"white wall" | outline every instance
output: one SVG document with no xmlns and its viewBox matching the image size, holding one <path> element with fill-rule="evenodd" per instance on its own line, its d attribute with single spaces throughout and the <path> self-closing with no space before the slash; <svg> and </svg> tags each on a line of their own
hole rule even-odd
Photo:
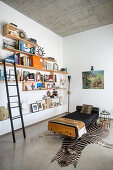
<svg viewBox="0 0 113 170">
<path fill-rule="evenodd" d="M 91 104 L 100 108 L 100 110 L 106 109 L 107 110 L 112 114 L 112 119 L 113 117 L 113 24 L 109 25 L 94 29 L 90 30 L 80 33 L 69 36 L 64 38 L 64 44 L 63 48 L 64 54 L 63 53 L 64 59 L 64 66 L 66 66 L 69 68 L 69 72 L 72 77 L 71 82 L 71 92 L 72 90 L 71 97 L 71 111 L 75 111 L 76 105 L 89 104 Z M 105 88 L 103 89 L 82 89 L 82 72 L 85 71 L 89 71 L 92 65 L 94 66 L 94 70 L 104 70 L 104 82 Z"/>
<path fill-rule="evenodd" d="M 55 57 L 59 66 L 62 67 L 63 65 L 63 38 L 54 33 L 27 17 L 12 8 L 0 1 L 0 55 L 4 57 L 9 55 L 9 52 L 3 51 L 2 48 L 3 39 L 4 37 L 2 35 L 3 25 L 11 22 L 17 24 L 18 28 L 20 28 L 26 32 L 26 34 L 29 38 L 33 38 L 37 39 L 37 42 L 42 48 L 43 46 L 47 56 L 50 56 Z M 63 113 L 65 108 L 64 106 L 59 106 L 59 107 L 55 109 L 51 109 L 44 111 L 43 111 L 36 113 L 31 113 L 29 107 L 28 110 L 23 114 L 27 115 L 24 115 L 25 125 L 27 125 L 46 119 L 55 115 Z M 42 92 L 36 91 L 28 92 L 22 91 L 22 83 L 19 83 L 20 91 L 21 101 L 26 102 L 30 104 L 37 101 L 37 100 L 41 100 L 43 95 L 46 94 L 46 91 L 40 91 Z M 5 87 L 5 83 L 0 83 L 0 106 L 1 106 L 5 105 L 7 108 L 7 100 Z M 6 133 L 10 131 L 10 124 L 9 120 L 4 120 L 6 121 L 0 121 L 0 135 Z M 20 121 L 16 121 L 15 125 L 15 129 L 19 128 L 21 126 Z M 17 114 L 17 111 L 15 111 L 15 114 Z M 29 112 L 31 114 L 25 114 Z M 32 71 L 30 72 L 34 72 L 36 71 Z"/>
<path fill-rule="evenodd" d="M 87 31 L 63 38 L 57 35 L 34 21 L 27 17 L 0 1 L 0 52 L 4 57 L 10 54 L 2 49 L 2 44 L 3 40 L 2 31 L 2 26 L 7 23 L 11 23 L 12 22 L 18 25 L 19 28 L 23 29 L 26 33 L 28 37 L 32 37 L 37 39 L 38 44 L 44 48 L 47 56 L 53 56 L 57 61 L 59 66 L 63 66 L 63 56 L 64 58 L 64 66 L 69 68 L 69 72 L 72 77 L 71 82 L 71 111 L 75 111 L 76 105 L 81 105 L 85 103 L 87 104 L 91 104 L 100 108 L 100 110 L 106 109 L 111 112 L 113 119 L 113 75 L 112 77 L 113 71 L 113 24 L 94 29 Z M 82 89 L 82 72 L 90 70 L 91 65 L 94 65 L 95 70 L 104 70 L 105 74 L 105 86 L 104 90 L 88 90 Z M 33 123 L 40 121 L 58 114 L 62 113 L 66 110 L 65 105 L 57 108 L 39 112 L 37 113 L 29 113 L 29 107 L 24 116 L 25 124 L 26 126 Z M 29 104 L 37 100 L 41 99 L 45 92 L 22 92 L 22 83 L 19 83 L 21 99 L 23 101 L 27 101 L 28 105 Z M 4 105 L 7 106 L 7 100 L 6 95 L 5 84 L 0 82 L 0 106 Z M 0 122 L 0 135 L 6 133 L 10 131 L 10 124 L 9 120 L 5 120 Z M 15 121 L 15 129 L 19 128 L 21 124 L 19 121 Z M 67 97 L 66 93 L 64 97 Z"/>
</svg>

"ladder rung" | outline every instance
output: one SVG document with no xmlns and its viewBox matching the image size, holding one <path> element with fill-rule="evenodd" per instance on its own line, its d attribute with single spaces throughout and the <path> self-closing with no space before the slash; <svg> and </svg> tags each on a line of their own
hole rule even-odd
<svg viewBox="0 0 113 170">
<path fill-rule="evenodd" d="M 17 97 L 19 95 L 15 95 L 13 96 L 8 96 L 11 97 Z"/>
<path fill-rule="evenodd" d="M 7 85 L 10 86 L 17 86 L 15 85 Z"/>
<path fill-rule="evenodd" d="M 20 114 L 19 116 L 16 116 L 12 117 L 12 120 L 16 119 L 21 118 Z"/>
<path fill-rule="evenodd" d="M 5 75 L 16 76 L 12 74 L 11 74 L 7 74 Z"/>
<path fill-rule="evenodd" d="M 16 108 L 20 106 L 13 106 L 15 107 L 10 107 L 12 108 Z"/>
<path fill-rule="evenodd" d="M 9 102 L 12 103 L 18 103 L 18 101 L 14 102 Z"/>
</svg>

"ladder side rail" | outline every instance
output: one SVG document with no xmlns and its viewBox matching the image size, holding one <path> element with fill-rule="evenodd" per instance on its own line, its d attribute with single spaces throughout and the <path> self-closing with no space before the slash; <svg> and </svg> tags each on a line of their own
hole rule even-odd
<svg viewBox="0 0 113 170">
<path fill-rule="evenodd" d="M 7 75 L 6 71 L 5 58 L 3 62 L 4 66 L 4 74 L 6 87 L 7 97 L 8 103 L 8 107 L 10 119 L 11 126 L 12 132 L 13 142 L 15 143 L 16 142 L 15 138 L 15 134 L 14 129 L 12 117 L 11 109 L 9 95 L 9 91 L 8 86 Z"/>
<path fill-rule="evenodd" d="M 16 68 L 16 60 L 14 55 L 14 66 L 15 78 L 17 89 L 18 100 L 19 104 L 19 108 L 21 119 L 22 127 L 23 131 L 23 135 L 25 139 L 26 137 L 26 135 L 25 130 L 23 117 L 22 112 L 21 103 L 19 89 L 18 82 Z"/>
</svg>

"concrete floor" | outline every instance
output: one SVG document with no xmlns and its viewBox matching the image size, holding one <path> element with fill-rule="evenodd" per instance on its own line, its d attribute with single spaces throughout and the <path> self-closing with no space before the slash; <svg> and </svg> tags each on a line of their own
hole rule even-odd
<svg viewBox="0 0 113 170">
<path fill-rule="evenodd" d="M 59 166 L 56 161 L 52 163 L 50 163 L 51 160 L 60 148 L 62 143 L 60 139 L 57 137 L 50 137 L 45 136 L 43 137 L 39 137 L 39 135 L 41 135 L 47 132 L 47 122 L 49 121 L 45 121 L 36 124 L 31 127 L 26 128 L 27 138 L 25 141 L 22 137 L 22 135 L 20 130 L 16 132 L 16 137 L 17 141 L 15 145 L 12 142 L 11 134 L 6 135 L 0 138 L 0 170 L 56 170 L 62 170 L 60 169 L 70 170 L 75 169 L 72 164 L 67 167 L 63 168 L 59 167 Z M 78 163 L 76 170 L 113 170 L 113 151 L 112 149 L 108 149 L 98 145 L 88 145 L 83 152 L 81 157 Z M 106 139 L 109 143 L 113 143 L 113 121 L 111 121 L 110 134 Z"/>
</svg>

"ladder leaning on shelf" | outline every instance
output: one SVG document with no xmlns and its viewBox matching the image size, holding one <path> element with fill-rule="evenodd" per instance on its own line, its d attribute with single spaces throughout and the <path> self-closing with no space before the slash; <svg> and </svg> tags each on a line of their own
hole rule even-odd
<svg viewBox="0 0 113 170">
<path fill-rule="evenodd" d="M 13 84 L 8 84 L 7 76 L 10 74 L 7 74 L 6 67 L 6 62 L 5 58 L 3 61 L 4 67 L 4 73 L 6 88 L 7 95 L 8 105 L 9 114 L 11 125 L 12 132 L 13 142 L 15 143 L 16 141 L 15 136 L 15 132 L 13 122 L 13 120 L 18 119 L 20 118 L 21 120 L 22 125 L 23 133 L 24 138 L 26 138 L 26 135 L 25 130 L 23 117 L 22 112 L 20 97 L 19 90 L 18 82 L 17 77 L 16 68 L 16 64 L 15 55 L 14 58 L 14 63 L 13 61 L 14 69 L 14 75 L 10 75 L 13 76 L 14 76 L 15 80 L 15 85 Z M 17 90 L 17 94 L 15 95 L 10 95 L 9 91 L 10 87 L 9 89 L 10 86 L 15 86 Z M 12 109 L 15 109 L 13 108 L 17 108 L 19 109 L 19 113 L 21 113 L 17 116 L 14 116 L 13 118 L 12 113 Z M 11 102 L 11 98 L 17 98 L 17 101 Z M 14 103 L 17 103 L 17 106 L 10 106 Z"/>
</svg>

